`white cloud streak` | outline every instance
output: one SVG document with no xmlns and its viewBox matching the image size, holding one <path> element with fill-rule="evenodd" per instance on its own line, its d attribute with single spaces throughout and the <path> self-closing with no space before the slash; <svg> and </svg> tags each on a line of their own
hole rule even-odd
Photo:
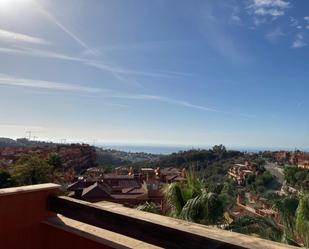
<svg viewBox="0 0 309 249">
<path fill-rule="evenodd" d="M 98 56 L 98 51 L 96 50 L 91 49 L 87 44 L 71 31 L 58 20 L 41 5 L 36 1 L 34 1 L 35 4 L 38 10 L 52 23 L 58 27 L 69 36 L 78 44 L 91 54 L 96 56 L 97 54 Z"/>
<path fill-rule="evenodd" d="M 20 55 L 33 57 L 38 58 L 56 59 L 60 60 L 71 61 L 83 64 L 83 65 L 91 67 L 107 72 L 111 73 L 113 75 L 119 80 L 130 85 L 141 87 L 141 85 L 139 82 L 127 79 L 122 75 L 132 75 L 154 77 L 189 77 L 193 76 L 193 74 L 178 72 L 170 71 L 166 71 L 152 72 L 132 70 L 124 68 L 117 66 L 110 65 L 101 61 L 85 59 L 84 58 L 76 57 L 60 53 L 39 49 L 27 48 L 23 47 L 11 48 L 0 47 L 0 53 L 16 54 Z"/>
<path fill-rule="evenodd" d="M 60 91 L 67 91 L 93 93 L 99 93 L 105 91 L 109 91 L 105 89 L 94 88 L 90 87 L 86 87 L 78 85 L 65 83 L 51 81 L 39 80 L 27 79 L 9 75 L 1 74 L 0 75 L 0 86 L 11 86 L 16 87 L 31 88 L 44 89 Z"/>
<path fill-rule="evenodd" d="M 41 38 L 36 37 L 19 33 L 14 32 L 2 29 L 0 29 L 0 41 L 4 41 L 22 43 L 26 43 L 44 45 L 48 45 L 51 43 Z"/>
<path fill-rule="evenodd" d="M 149 101 L 153 101 L 167 103 L 183 107 L 195 109 L 210 112 L 219 113 L 223 114 L 239 116 L 247 118 L 252 118 L 256 117 L 254 115 L 244 114 L 233 112 L 227 112 L 208 107 L 200 105 L 197 105 L 186 101 L 170 98 L 165 96 L 151 95 L 139 94 L 141 95 L 112 95 L 111 97 L 115 98 L 128 99 L 138 100 Z"/>
<path fill-rule="evenodd" d="M 86 87 L 79 85 L 67 83 L 42 80 L 27 79 L 9 75 L 4 74 L 0 74 L 0 86 L 13 87 L 32 88 L 36 89 L 58 91 L 65 92 L 81 92 L 93 94 L 103 94 L 101 95 L 94 95 L 97 97 L 109 98 L 118 99 L 139 100 L 144 101 L 152 101 L 165 103 L 198 110 L 217 113 L 232 115 L 240 116 L 248 118 L 253 118 L 253 115 L 242 114 L 230 112 L 227 112 L 204 106 L 191 103 L 187 101 L 179 100 L 164 96 L 153 95 L 143 94 L 121 94 L 111 90 L 107 89 L 98 88 Z M 112 106 L 127 107 L 127 105 L 116 103 L 112 104 Z"/>
<path fill-rule="evenodd" d="M 181 106 L 186 107 L 203 110 L 205 111 L 216 112 L 221 112 L 215 109 L 197 105 L 184 101 L 180 100 L 176 100 L 168 97 L 153 95 L 146 95 L 140 94 L 142 95 L 123 95 L 117 96 L 115 97 L 123 98 L 139 100 L 149 100 L 153 101 L 164 102 L 174 104 Z"/>
</svg>

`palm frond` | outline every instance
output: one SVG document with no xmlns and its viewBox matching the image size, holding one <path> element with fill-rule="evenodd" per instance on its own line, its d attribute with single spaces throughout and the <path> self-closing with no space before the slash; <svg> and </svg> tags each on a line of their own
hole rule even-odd
<svg viewBox="0 0 309 249">
<path fill-rule="evenodd" d="M 273 219 L 269 217 L 260 217 L 244 216 L 237 219 L 230 224 L 226 229 L 245 234 L 252 235 L 256 235 L 262 238 L 277 241 L 281 241 L 282 236 L 283 232 L 282 231 Z"/>
<path fill-rule="evenodd" d="M 284 226 L 284 232 L 283 241 L 288 243 L 289 240 L 293 240 L 295 236 L 295 220 L 296 212 L 298 205 L 299 201 L 298 200 L 295 196 L 288 196 L 284 198 L 275 202 L 274 206 L 278 211 L 280 215 L 282 222 Z"/>
<path fill-rule="evenodd" d="M 304 244 L 308 249 L 309 247 L 309 199 L 302 191 L 299 196 L 299 204 L 296 213 L 296 229 L 299 234 L 303 240 Z"/>
<path fill-rule="evenodd" d="M 181 211 L 185 204 L 186 203 L 183 196 L 181 185 L 181 183 L 175 182 L 167 185 L 163 188 L 163 192 L 165 197 L 167 206 L 170 208 L 170 215 L 174 217 L 178 217 L 181 212 Z"/>
<path fill-rule="evenodd" d="M 222 219 L 223 215 L 223 206 L 217 195 L 213 193 L 208 193 L 205 191 L 203 191 L 202 194 L 196 197 L 189 200 L 183 208 L 180 217 L 183 219 L 203 224 L 215 224 L 220 220 Z"/>
<path fill-rule="evenodd" d="M 137 210 L 147 212 L 158 214 L 160 214 L 160 209 L 155 203 L 151 202 L 146 202 L 145 204 L 141 205 L 140 204 L 137 208 Z"/>
</svg>

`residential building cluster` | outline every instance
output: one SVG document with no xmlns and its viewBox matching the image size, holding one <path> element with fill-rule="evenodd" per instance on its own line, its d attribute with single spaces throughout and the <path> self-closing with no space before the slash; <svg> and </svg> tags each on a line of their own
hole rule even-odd
<svg viewBox="0 0 309 249">
<path fill-rule="evenodd" d="M 142 168 L 138 171 L 132 169 L 127 167 L 117 167 L 113 173 L 104 173 L 102 169 L 98 168 L 94 168 L 88 169 L 85 176 L 79 177 L 73 183 L 69 185 L 67 189 L 70 193 L 69 196 L 91 202 L 109 201 L 119 203 L 128 206 L 133 206 L 147 202 L 153 202 L 159 205 L 163 208 L 163 201 L 164 197 L 162 191 L 162 187 L 167 183 L 171 183 L 177 181 L 185 181 L 186 171 L 175 168 Z"/>
<path fill-rule="evenodd" d="M 300 168 L 302 168 L 309 169 L 309 154 L 308 152 L 296 151 L 292 152 L 284 151 L 278 151 L 273 153 L 273 156 L 277 161 L 282 162 L 287 162 Z"/>
<path fill-rule="evenodd" d="M 256 174 L 258 173 L 257 169 L 257 165 L 253 163 L 249 162 L 245 162 L 245 164 L 236 164 L 229 169 L 228 173 L 228 177 L 236 182 L 238 185 L 243 186 L 245 183 L 247 177 L 251 174 Z"/>
<path fill-rule="evenodd" d="M 266 199 L 262 197 L 253 194 L 249 192 L 241 192 L 237 197 L 236 205 L 229 211 L 229 217 L 234 220 L 243 216 L 252 216 L 267 217 L 271 217 L 279 224 L 281 223 L 278 211 L 274 209 L 271 203 Z"/>
</svg>

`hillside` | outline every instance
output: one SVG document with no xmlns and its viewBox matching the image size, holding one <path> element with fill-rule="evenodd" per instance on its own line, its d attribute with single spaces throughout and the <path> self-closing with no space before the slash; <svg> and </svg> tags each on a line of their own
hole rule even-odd
<svg viewBox="0 0 309 249">
<path fill-rule="evenodd" d="M 9 147 L 14 147 L 18 148 L 23 147 L 44 146 L 51 146 L 55 145 L 55 144 L 51 142 L 39 141 L 35 141 L 29 140 L 25 138 L 19 138 L 15 140 L 13 139 L 2 137 L 0 137 L 0 148 Z"/>
</svg>

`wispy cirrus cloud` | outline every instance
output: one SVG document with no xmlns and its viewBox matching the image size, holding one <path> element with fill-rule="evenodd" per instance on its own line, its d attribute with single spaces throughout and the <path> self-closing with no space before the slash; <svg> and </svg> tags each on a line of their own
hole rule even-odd
<svg viewBox="0 0 309 249">
<path fill-rule="evenodd" d="M 300 48 L 307 46 L 307 43 L 305 42 L 303 34 L 299 33 L 296 36 L 294 41 L 293 42 L 291 47 L 295 49 Z"/>
<path fill-rule="evenodd" d="M 291 5 L 289 1 L 284 0 L 252 0 L 250 6 L 249 4 L 249 8 L 253 13 L 254 14 L 258 16 L 267 16 L 276 17 L 284 15 L 287 9 L 292 6 Z"/>
<path fill-rule="evenodd" d="M 201 9 L 201 13 L 198 17 L 198 25 L 202 35 L 205 37 L 205 42 L 207 42 L 212 49 L 222 56 L 234 63 L 247 64 L 252 62 L 252 57 L 247 53 L 243 47 L 241 48 L 240 42 L 226 26 L 226 21 L 231 22 L 233 14 L 233 9 L 231 6 L 223 5 L 217 1 L 203 1 L 204 5 Z M 229 10 L 228 16 L 228 20 L 224 19 L 221 12 L 227 9 Z M 238 16 L 237 12 L 237 8 L 235 8 L 234 17 L 235 22 Z"/>
<path fill-rule="evenodd" d="M 219 113 L 227 115 L 232 115 L 239 116 L 247 118 L 252 118 L 256 117 L 254 115 L 238 113 L 236 112 L 228 112 L 220 110 L 214 108 L 195 104 L 187 101 L 181 100 L 176 99 L 164 96 L 152 95 L 143 94 L 139 94 L 137 95 L 112 95 L 111 97 L 115 98 L 128 99 L 138 100 L 147 101 L 153 101 L 166 103 L 176 105 L 182 107 L 194 109 L 209 112 Z"/>
<path fill-rule="evenodd" d="M 23 78 L 16 76 L 8 75 L 4 74 L 0 74 L 0 86 L 28 88 L 43 90 L 73 92 L 81 92 L 91 94 L 97 94 L 88 96 L 95 96 L 100 98 L 123 99 L 131 100 L 152 101 L 170 104 L 193 109 L 210 112 L 219 113 L 227 115 L 233 115 L 240 116 L 248 118 L 253 118 L 253 115 L 236 113 L 237 112 L 228 112 L 220 110 L 210 107 L 195 104 L 187 101 L 181 100 L 176 99 L 164 96 L 144 94 L 124 94 L 108 89 L 89 87 L 87 87 L 75 84 L 69 83 L 51 81 L 30 79 Z M 121 103 L 108 103 L 112 106 L 125 107 L 129 107 Z"/>
<path fill-rule="evenodd" d="M 151 95 L 141 94 L 139 95 L 115 95 L 112 97 L 129 99 L 142 100 L 147 100 L 154 101 L 165 102 L 191 108 L 198 109 L 206 111 L 215 112 L 221 112 L 215 109 L 203 106 L 193 104 L 186 101 L 178 100 L 163 96 Z"/>
<path fill-rule="evenodd" d="M 62 91 L 87 92 L 85 93 L 98 93 L 103 92 L 109 90 L 106 89 L 87 87 L 79 85 L 52 81 L 40 80 L 28 79 L 22 78 L 15 76 L 3 74 L 0 74 L 0 86 L 9 86 L 18 87 L 29 88 L 44 89 Z"/>
<path fill-rule="evenodd" d="M 285 32 L 284 34 L 283 31 L 279 28 L 276 29 L 270 32 L 265 35 L 266 39 L 272 43 L 276 43 L 278 40 L 284 36 L 285 36 Z"/>
<path fill-rule="evenodd" d="M 160 71 L 145 71 L 133 70 L 125 68 L 118 66 L 108 64 L 98 60 L 92 60 L 84 58 L 72 56 L 64 54 L 42 49 L 38 49 L 22 47 L 18 46 L 20 47 L 8 48 L 4 47 L 0 47 L 0 53 L 15 54 L 24 56 L 28 56 L 38 58 L 43 58 L 60 60 L 71 61 L 83 64 L 83 65 L 95 68 L 105 72 L 108 72 L 115 76 L 120 81 L 130 85 L 139 87 L 142 85 L 138 81 L 129 79 L 123 76 L 133 75 L 137 76 L 158 77 L 191 77 L 196 75 L 184 72 L 168 71 L 169 70 Z"/>
<path fill-rule="evenodd" d="M 36 1 L 33 1 L 39 11 L 52 23 L 58 27 L 69 36 L 79 45 L 85 49 L 90 54 L 95 55 L 99 55 L 98 51 L 93 49 L 88 45 L 80 38 L 76 35 L 68 28 L 64 25 L 56 18 L 49 12 L 40 4 Z"/>
<path fill-rule="evenodd" d="M 4 41 L 21 43 L 25 43 L 41 45 L 49 45 L 50 43 L 50 42 L 38 37 L 28 35 L 10 31 L 2 29 L 0 29 L 0 41 Z"/>
</svg>

